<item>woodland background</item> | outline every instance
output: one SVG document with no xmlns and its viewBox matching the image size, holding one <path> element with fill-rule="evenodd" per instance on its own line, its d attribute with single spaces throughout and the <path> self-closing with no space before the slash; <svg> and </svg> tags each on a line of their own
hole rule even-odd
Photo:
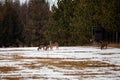
<svg viewBox="0 0 120 80">
<path fill-rule="evenodd" d="M 92 29 L 94 25 L 100 25 L 106 30 L 107 34 L 105 35 L 105 39 L 110 42 L 119 44 L 120 42 L 120 0 L 58 0 L 57 5 L 58 6 L 53 5 L 51 10 L 49 4 L 46 0 L 29 0 L 29 2 L 26 2 L 22 4 L 21 5 L 19 0 L 0 0 L 0 47 L 4 47 L 15 46 L 15 47 L 22 46 L 37 46 L 40 44 L 47 43 L 50 41 L 54 42 L 57 41 L 63 46 L 70 46 L 83 45 L 91 43 L 90 40 L 92 37 L 93 32 Z"/>
</svg>

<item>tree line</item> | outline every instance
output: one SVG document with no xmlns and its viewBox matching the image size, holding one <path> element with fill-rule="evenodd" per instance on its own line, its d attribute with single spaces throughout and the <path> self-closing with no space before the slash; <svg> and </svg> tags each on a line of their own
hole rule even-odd
<svg viewBox="0 0 120 80">
<path fill-rule="evenodd" d="M 53 6 L 52 8 L 52 12 L 50 20 L 50 26 L 47 32 L 49 38 L 51 39 L 58 40 L 60 41 L 62 45 L 83 45 L 91 42 L 90 41 L 90 40 L 92 37 L 93 32 L 92 31 L 93 26 L 97 26 L 100 25 L 106 30 L 105 39 L 108 41 L 115 43 L 115 42 L 118 43 L 120 42 L 120 6 L 120 1 L 118 0 L 58 0 L 57 6 Z M 57 38 L 54 38 L 55 37 Z"/>
<path fill-rule="evenodd" d="M 1 0 L 0 3 L 0 45 L 1 47 L 6 46 L 4 47 L 13 46 L 37 46 L 42 42 L 46 41 L 47 40 L 44 35 L 45 30 L 47 29 L 47 25 L 49 18 L 50 11 L 49 8 L 49 3 L 44 0 L 29 0 L 29 2 L 26 2 L 22 4 L 21 5 L 20 0 Z"/>
<path fill-rule="evenodd" d="M 27 46 L 37 46 L 40 44 L 46 43 L 50 41 L 57 41 L 62 45 L 71 46 L 89 44 L 92 37 L 93 32 L 92 31 L 93 26 L 101 25 L 106 31 L 107 33 L 105 36 L 106 40 L 115 43 L 113 42 L 119 43 L 120 41 L 120 1 L 118 0 L 58 0 L 57 5 L 53 5 L 51 11 L 50 8 L 49 3 L 45 0 L 28 0 L 30 1 L 22 4 L 21 5 L 19 0 L 14 0 L 16 1 L 10 0 L 6 0 L 4 1 L 0 1 L 0 46 L 18 46 L 22 45 Z"/>
</svg>

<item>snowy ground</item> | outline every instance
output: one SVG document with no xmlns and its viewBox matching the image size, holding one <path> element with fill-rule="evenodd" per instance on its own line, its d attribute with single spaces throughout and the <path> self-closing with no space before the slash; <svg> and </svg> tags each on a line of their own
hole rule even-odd
<svg viewBox="0 0 120 80">
<path fill-rule="evenodd" d="M 120 80 L 120 49 L 118 48 L 109 48 L 105 50 L 101 50 L 97 47 L 59 47 L 59 49 L 55 49 L 46 51 L 43 50 L 37 51 L 37 47 L 33 47 L 29 48 L 27 47 L 25 48 L 0 48 L 0 80 Z"/>
</svg>

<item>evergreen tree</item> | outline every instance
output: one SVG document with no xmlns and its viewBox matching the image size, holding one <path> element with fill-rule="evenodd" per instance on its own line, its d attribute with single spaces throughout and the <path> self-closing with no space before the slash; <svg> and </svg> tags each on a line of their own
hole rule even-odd
<svg viewBox="0 0 120 80">
<path fill-rule="evenodd" d="M 3 17 L 3 12 L 2 14 L 3 10 L 2 2 L 0 0 L 0 47 L 2 47 L 2 36 L 1 29 Z"/>
<path fill-rule="evenodd" d="M 51 39 L 57 40 L 63 45 L 80 45 L 84 44 L 89 43 L 91 38 L 92 38 L 92 26 L 96 25 L 96 26 L 100 25 L 105 28 L 109 36 L 106 35 L 105 37 L 109 40 L 112 35 L 114 35 L 110 33 L 114 33 L 117 32 L 116 37 L 115 35 L 111 38 L 115 38 L 113 37 L 117 38 L 112 40 L 119 40 L 119 31 L 120 25 L 119 27 L 120 22 L 119 17 L 120 11 L 119 6 L 120 8 L 120 1 L 118 0 L 106 1 L 108 0 L 58 0 L 58 3 L 57 7 L 55 6 L 52 7 L 52 11 L 50 21 L 49 23 L 50 27 L 49 27 L 47 32 L 46 32 L 50 40 Z"/>
<path fill-rule="evenodd" d="M 58 5 L 57 7 L 53 6 L 52 11 L 50 22 L 50 26 L 48 30 L 48 33 L 50 37 L 50 39 L 54 39 L 55 40 L 57 39 L 61 44 L 62 45 L 78 45 L 82 44 L 80 45 L 87 43 L 91 37 L 91 24 L 92 26 L 91 19 L 92 11 L 91 7 L 92 3 L 90 1 L 86 0 L 58 0 Z"/>
<path fill-rule="evenodd" d="M 92 21 L 93 9 L 93 5 L 92 7 L 93 3 L 91 0 L 75 0 L 75 9 L 74 13 L 75 17 L 73 19 L 73 23 L 72 24 L 74 28 L 74 36 L 75 38 L 74 39 L 76 40 L 77 44 L 81 45 L 89 43 L 90 40 L 92 35 L 91 36 L 92 32 Z"/>
<path fill-rule="evenodd" d="M 2 22 L 3 16 L 3 12 L 2 14 L 3 10 L 2 2 L 0 0 L 0 27 Z"/>
<path fill-rule="evenodd" d="M 54 41 L 58 41 L 62 44 L 60 45 L 70 45 L 72 40 L 71 37 L 72 39 L 71 30 L 71 22 L 73 15 L 73 9 L 72 11 L 73 7 L 73 0 L 58 0 L 58 5 L 57 7 L 55 6 L 52 7 L 52 12 L 49 25 L 50 25 L 50 26 L 47 33 L 50 40 Z"/>
<path fill-rule="evenodd" d="M 28 6 L 29 4 L 28 11 L 28 23 L 26 29 L 25 27 L 27 33 L 32 34 L 28 36 L 27 34 L 29 40 L 29 44 L 33 44 L 31 45 L 36 46 L 40 44 L 40 43 L 45 41 L 45 39 L 44 32 L 47 27 L 47 25 L 46 25 L 49 18 L 49 6 L 47 2 L 45 1 L 47 0 L 30 0 Z"/>
<path fill-rule="evenodd" d="M 114 42 L 116 40 L 118 43 L 119 38 L 117 41 L 117 37 L 118 39 L 120 36 L 119 34 L 116 35 L 115 36 L 115 32 L 118 32 L 119 33 L 120 25 L 119 27 L 120 21 L 119 12 L 120 8 L 119 10 L 120 5 L 120 1 L 118 0 L 111 0 L 109 1 L 105 0 L 101 0 L 99 1 L 95 1 L 94 9 L 95 11 L 94 12 L 95 14 L 93 15 L 93 19 L 94 23 L 96 20 L 100 25 L 101 23 L 102 28 L 103 26 L 107 32 L 107 34 L 106 38 L 111 41 Z"/>
<path fill-rule="evenodd" d="M 3 18 L 4 16 L 2 23 L 1 30 L 0 28 L 1 32 L 2 38 L 1 42 L 2 40 L 2 45 L 7 47 L 8 46 L 18 46 L 18 42 L 22 40 L 22 32 L 23 28 L 20 21 L 19 16 L 16 11 L 17 9 L 15 11 L 14 7 L 15 8 L 13 4 L 13 1 L 11 0 L 6 0 L 5 4 L 4 5 Z"/>
</svg>

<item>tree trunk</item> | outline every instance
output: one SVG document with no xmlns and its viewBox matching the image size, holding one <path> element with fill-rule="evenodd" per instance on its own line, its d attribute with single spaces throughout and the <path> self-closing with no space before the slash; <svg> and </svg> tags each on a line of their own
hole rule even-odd
<svg viewBox="0 0 120 80">
<path fill-rule="evenodd" d="M 113 31 L 112 38 L 112 43 L 114 43 L 114 33 Z"/>
<path fill-rule="evenodd" d="M 118 32 L 116 32 L 116 44 L 118 44 Z"/>
</svg>

